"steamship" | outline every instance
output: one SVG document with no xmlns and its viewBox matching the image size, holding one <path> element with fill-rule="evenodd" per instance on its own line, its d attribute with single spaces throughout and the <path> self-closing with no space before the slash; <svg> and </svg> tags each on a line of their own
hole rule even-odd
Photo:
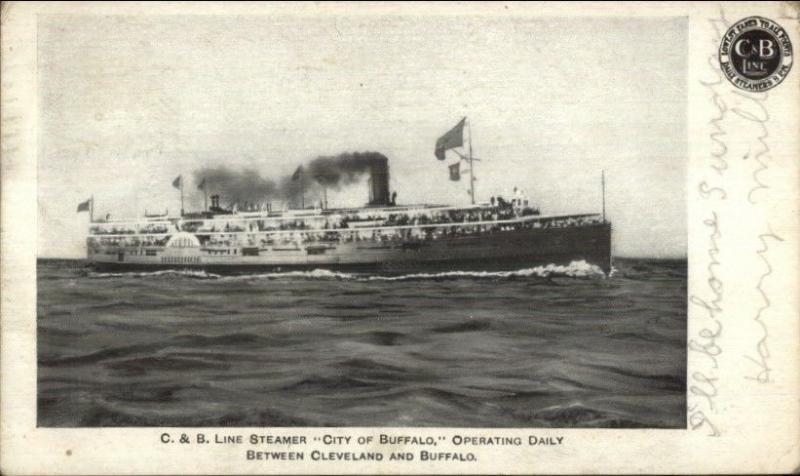
<svg viewBox="0 0 800 476">
<path fill-rule="evenodd" d="M 90 265 L 99 270 L 195 269 L 218 273 L 234 273 L 266 270 L 325 269 L 403 273 L 424 270 L 512 270 L 546 264 L 565 265 L 575 261 L 585 261 L 609 272 L 611 265 L 611 225 L 601 213 L 543 215 L 523 197 L 494 197 L 487 202 L 458 206 L 423 204 L 402 205 L 395 203 L 396 195 L 390 194 L 388 160 L 384 157 L 369 166 L 369 201 L 363 208 L 340 208 L 323 206 L 275 209 L 267 207 L 222 208 L 219 195 L 212 196 L 211 206 L 200 212 L 184 213 L 177 217 L 162 215 L 133 220 L 91 220 L 86 252 Z M 437 154 L 461 142 L 452 139 L 456 130 L 459 136 L 464 132 L 455 128 L 437 142 Z M 469 162 L 471 192 L 474 198 L 471 151 L 463 157 Z M 173 185 L 183 187 L 179 177 Z M 93 210 L 93 199 L 88 205 Z"/>
</svg>

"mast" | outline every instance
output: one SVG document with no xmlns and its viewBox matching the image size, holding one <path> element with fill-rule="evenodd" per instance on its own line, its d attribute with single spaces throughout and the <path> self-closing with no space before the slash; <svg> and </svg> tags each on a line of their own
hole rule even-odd
<svg viewBox="0 0 800 476">
<path fill-rule="evenodd" d="M 181 176 L 180 183 L 181 203 L 181 211 L 180 213 L 181 219 L 184 215 L 184 182 Z"/>
<path fill-rule="evenodd" d="M 208 211 L 208 205 L 207 201 L 208 199 L 207 192 L 207 188 L 204 184 L 203 188 L 204 196 L 204 208 L 207 213 Z"/>
<path fill-rule="evenodd" d="M 94 199 L 93 194 L 90 198 L 90 223 L 93 223 L 94 221 L 93 217 L 94 203 Z"/>
<path fill-rule="evenodd" d="M 605 185 L 604 170 L 602 170 L 601 173 L 601 184 L 602 206 L 602 218 L 604 224 L 606 222 L 605 207 Z"/>
<path fill-rule="evenodd" d="M 470 172 L 470 188 L 471 204 L 474 205 L 475 203 L 475 186 L 474 163 L 472 149 L 472 130 L 471 121 L 468 121 L 469 129 L 468 155 L 469 166 Z"/>
</svg>

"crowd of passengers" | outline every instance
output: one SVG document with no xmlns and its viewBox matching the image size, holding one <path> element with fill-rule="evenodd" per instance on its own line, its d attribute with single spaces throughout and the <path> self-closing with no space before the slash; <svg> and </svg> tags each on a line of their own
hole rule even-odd
<svg viewBox="0 0 800 476">
<path fill-rule="evenodd" d="M 589 215 L 554 219 L 536 220 L 507 223 L 490 223 L 470 225 L 465 222 L 445 222 L 453 225 L 439 227 L 395 228 L 333 230 L 297 230 L 293 233 L 285 233 L 265 234 L 255 233 L 248 235 L 198 235 L 203 247 L 221 247 L 256 246 L 260 247 L 281 246 L 292 246 L 310 243 L 346 243 L 367 241 L 372 242 L 412 241 L 417 240 L 434 240 L 449 237 L 456 237 L 505 231 L 532 229 L 543 229 L 581 226 L 600 223 L 602 219 L 596 215 Z M 135 247 L 164 246 L 169 238 L 149 237 L 103 237 L 90 239 L 92 243 L 108 246 L 130 246 Z"/>
<path fill-rule="evenodd" d="M 138 227 L 138 232 L 135 227 L 119 225 L 111 225 L 95 226 L 91 228 L 92 234 L 99 235 L 124 234 L 160 234 L 169 233 L 171 227 L 165 224 L 146 224 L 148 225 Z"/>
<path fill-rule="evenodd" d="M 165 246 L 169 239 L 169 236 L 160 237 L 150 236 L 146 236 L 118 237 L 109 237 L 89 238 L 90 245 L 97 244 L 107 246 L 121 246 L 144 247 L 161 247 Z"/>
<path fill-rule="evenodd" d="M 204 226 L 202 222 L 185 222 L 182 226 L 182 231 L 195 232 L 237 232 L 311 230 L 339 230 L 351 228 L 355 225 L 367 222 L 376 226 L 407 226 L 506 220 L 514 218 L 539 214 L 538 209 L 526 207 L 502 207 L 494 206 L 490 208 L 420 211 L 412 212 L 364 215 L 355 213 L 347 215 L 332 215 L 322 218 L 270 220 L 255 220 L 245 223 L 235 223 L 227 222 L 223 224 L 211 222 Z"/>
<path fill-rule="evenodd" d="M 332 215 L 322 218 L 271 220 L 254 220 L 246 222 L 231 222 L 221 223 L 197 221 L 185 221 L 180 226 L 180 230 L 193 233 L 212 232 L 281 231 L 296 230 L 338 230 L 350 228 L 352 224 L 371 222 L 378 226 L 407 226 L 506 220 L 521 217 L 539 214 L 539 210 L 527 206 L 527 200 L 513 200 L 509 203 L 498 197 L 491 197 L 490 207 L 471 209 L 436 210 L 362 215 L 361 213 L 341 215 Z M 169 233 L 173 225 L 159 223 L 143 225 L 138 228 L 121 225 L 105 225 L 92 227 L 91 233 L 97 235 L 150 234 Z"/>
<path fill-rule="evenodd" d="M 296 230 L 337 230 L 351 228 L 351 224 L 362 222 L 372 222 L 377 226 L 407 226 L 506 220 L 521 217 L 539 214 L 539 210 L 529 206 L 529 201 L 523 190 L 514 187 L 514 197 L 510 202 L 500 197 L 491 197 L 489 206 L 475 209 L 430 210 L 422 211 L 385 213 L 364 215 L 360 213 L 341 215 L 332 215 L 322 218 L 279 220 L 256 220 L 245 222 L 227 222 L 223 225 L 214 222 L 194 221 L 184 221 L 178 230 L 178 224 L 150 223 L 137 228 L 120 224 L 107 224 L 91 227 L 91 234 L 98 235 L 154 234 L 169 233 L 176 230 L 195 233 L 210 232 L 279 231 Z M 106 215 L 106 222 L 110 219 L 110 215 Z"/>
</svg>

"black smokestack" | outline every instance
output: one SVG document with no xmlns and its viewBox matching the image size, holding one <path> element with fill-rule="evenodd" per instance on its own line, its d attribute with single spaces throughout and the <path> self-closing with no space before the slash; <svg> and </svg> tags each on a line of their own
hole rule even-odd
<svg viewBox="0 0 800 476">
<path fill-rule="evenodd" d="M 370 205 L 381 206 L 386 206 L 390 205 L 389 176 L 388 159 L 384 156 L 381 160 L 376 160 L 370 167 Z"/>
<path fill-rule="evenodd" d="M 319 157 L 311 161 L 307 167 L 308 175 L 321 185 L 325 187 L 338 189 L 341 185 L 348 185 L 355 182 L 366 173 L 370 173 L 370 205 L 389 205 L 390 200 L 389 193 L 389 169 L 387 157 L 377 152 L 355 152 L 341 154 L 331 157 Z"/>
<path fill-rule="evenodd" d="M 316 158 L 309 163 L 307 169 L 309 176 L 322 185 L 336 188 L 354 183 L 364 174 L 372 171 L 373 165 L 380 164 L 388 171 L 388 159 L 382 154 L 375 152 L 355 152 L 353 153 L 343 153 L 336 156 L 324 156 Z"/>
</svg>

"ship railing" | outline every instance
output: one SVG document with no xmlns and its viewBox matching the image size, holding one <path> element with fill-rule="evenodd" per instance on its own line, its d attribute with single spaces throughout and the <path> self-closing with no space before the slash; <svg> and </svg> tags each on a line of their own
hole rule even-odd
<svg viewBox="0 0 800 476">
<path fill-rule="evenodd" d="M 449 222 L 373 227 L 360 228 L 322 229 L 297 229 L 275 230 L 221 231 L 199 231 L 194 234 L 204 236 L 227 235 L 274 235 L 310 233 L 341 232 L 383 231 L 413 229 L 444 228 L 464 226 L 505 226 L 530 222 L 539 222 L 543 224 L 571 219 L 576 221 L 575 226 L 585 225 L 581 220 L 592 224 L 601 222 L 601 215 L 594 213 L 584 214 L 540 215 L 531 215 L 506 219 L 471 221 Z M 145 236 L 154 237 L 164 237 L 169 236 L 173 233 L 141 233 L 137 234 L 106 234 L 88 235 L 92 237 L 104 238 Z M 593 220 L 587 220 L 590 216 Z"/>
<path fill-rule="evenodd" d="M 257 221 L 262 221 L 266 223 L 277 223 L 301 220 L 310 221 L 315 220 L 323 222 L 337 216 L 353 221 L 370 220 L 369 216 L 385 218 L 394 214 L 410 214 L 414 215 L 453 211 L 470 211 L 489 208 L 489 204 L 475 204 L 477 205 L 454 206 L 404 206 L 382 207 L 363 209 L 329 209 L 321 213 L 310 214 L 300 210 L 293 210 L 280 216 L 270 215 L 266 212 L 243 212 L 235 214 L 217 215 L 212 218 L 206 218 L 202 220 L 204 223 L 224 226 L 224 224 Z M 95 222 L 93 227 L 101 228 L 126 226 L 131 229 L 137 229 L 144 226 L 153 225 L 160 225 L 170 228 L 176 223 L 181 227 L 186 223 L 201 221 L 196 218 L 172 218 L 156 220 L 116 219 L 103 222 Z M 112 234 L 103 232 L 97 234 Z"/>
</svg>

